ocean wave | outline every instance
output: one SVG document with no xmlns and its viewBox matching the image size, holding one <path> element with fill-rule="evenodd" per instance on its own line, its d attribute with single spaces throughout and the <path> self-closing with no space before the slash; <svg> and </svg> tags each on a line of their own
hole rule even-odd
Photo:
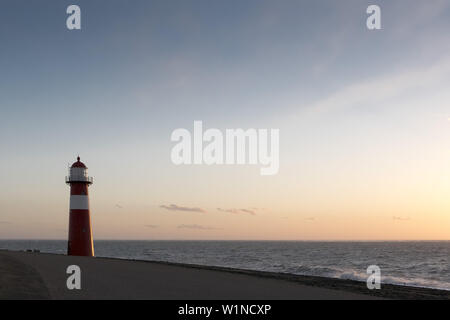
<svg viewBox="0 0 450 320">
<path fill-rule="evenodd" d="M 302 266 L 291 267 L 285 268 L 285 272 L 298 275 L 317 276 L 341 279 L 352 280 L 366 282 L 368 277 L 368 274 L 350 269 L 335 268 L 328 266 L 306 266 L 302 265 Z M 381 274 L 381 283 L 399 285 L 418 287 L 431 288 L 450 291 L 450 283 L 435 280 L 420 278 L 408 278 Z"/>
</svg>

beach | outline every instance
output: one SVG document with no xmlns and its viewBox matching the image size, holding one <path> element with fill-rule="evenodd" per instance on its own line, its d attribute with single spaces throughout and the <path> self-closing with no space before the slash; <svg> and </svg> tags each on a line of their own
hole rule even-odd
<svg viewBox="0 0 450 320">
<path fill-rule="evenodd" d="M 320 277 L 304 276 L 216 267 L 106 258 L 92 258 L 43 253 L 6 251 L 0 251 L 0 299 L 126 299 L 189 300 L 247 300 L 251 299 L 262 300 L 272 300 L 337 299 L 350 300 L 373 299 L 450 299 L 450 291 L 391 285 L 383 285 L 381 290 L 368 290 L 365 283 L 350 280 L 332 279 Z M 69 265 L 78 265 L 81 270 L 81 290 L 67 290 L 66 282 L 69 275 L 66 271 Z"/>
</svg>

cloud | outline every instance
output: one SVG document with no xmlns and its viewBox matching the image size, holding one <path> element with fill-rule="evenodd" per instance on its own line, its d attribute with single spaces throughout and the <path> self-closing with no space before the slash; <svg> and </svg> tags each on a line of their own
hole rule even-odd
<svg viewBox="0 0 450 320">
<path fill-rule="evenodd" d="M 393 220 L 400 221 L 408 221 L 412 219 L 408 217 L 403 217 L 393 216 Z"/>
<path fill-rule="evenodd" d="M 216 228 L 207 226 L 197 225 L 198 224 L 187 225 L 183 224 L 178 226 L 179 229 L 190 229 L 205 230 L 209 230 L 218 229 Z"/>
<path fill-rule="evenodd" d="M 11 224 L 11 222 L 9 221 L 0 221 L 0 224 L 7 225 Z"/>
<path fill-rule="evenodd" d="M 308 106 L 310 110 L 318 113 L 344 109 L 358 105 L 375 104 L 379 103 L 387 99 L 395 97 L 409 90 L 438 84 L 450 76 L 450 59 L 445 59 L 425 67 L 367 80 L 352 84 L 337 92 Z"/>
<path fill-rule="evenodd" d="M 256 215 L 256 212 L 254 210 L 244 209 L 240 209 L 241 212 L 247 213 L 252 215 Z"/>
<path fill-rule="evenodd" d="M 158 226 L 156 225 L 145 225 L 145 227 L 155 229 L 153 228 L 158 228 Z"/>
<path fill-rule="evenodd" d="M 168 206 L 164 205 L 162 205 L 159 207 L 170 211 L 179 211 L 190 212 L 194 212 L 205 213 L 206 211 L 200 208 L 198 208 L 184 207 L 173 204 L 172 204 Z"/>
<path fill-rule="evenodd" d="M 305 220 L 310 221 L 315 221 L 315 217 L 309 217 L 305 218 Z"/>
<path fill-rule="evenodd" d="M 218 211 L 223 212 L 236 214 L 240 214 L 244 213 L 245 214 L 256 215 L 256 214 L 255 210 L 247 209 L 229 209 L 217 208 Z"/>
</svg>

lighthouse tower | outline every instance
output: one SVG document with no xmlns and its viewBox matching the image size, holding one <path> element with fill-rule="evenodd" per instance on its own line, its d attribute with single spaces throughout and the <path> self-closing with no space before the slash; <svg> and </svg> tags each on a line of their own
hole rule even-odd
<svg viewBox="0 0 450 320">
<path fill-rule="evenodd" d="M 66 177 L 66 183 L 70 185 L 70 209 L 69 228 L 68 251 L 68 255 L 81 256 L 94 256 L 94 251 L 90 216 L 89 203 L 88 188 L 93 182 L 92 177 L 88 177 L 87 168 L 80 160 L 79 156 L 76 161 L 69 169 L 69 176 Z"/>
</svg>

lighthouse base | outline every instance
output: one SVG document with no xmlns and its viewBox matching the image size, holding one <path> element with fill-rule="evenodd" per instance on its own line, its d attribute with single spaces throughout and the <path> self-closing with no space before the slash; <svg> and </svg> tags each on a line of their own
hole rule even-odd
<svg viewBox="0 0 450 320">
<path fill-rule="evenodd" d="M 69 227 L 68 255 L 77 256 L 94 256 L 94 251 L 92 233 L 90 217 L 89 211 L 85 210 L 70 210 Z"/>
</svg>

